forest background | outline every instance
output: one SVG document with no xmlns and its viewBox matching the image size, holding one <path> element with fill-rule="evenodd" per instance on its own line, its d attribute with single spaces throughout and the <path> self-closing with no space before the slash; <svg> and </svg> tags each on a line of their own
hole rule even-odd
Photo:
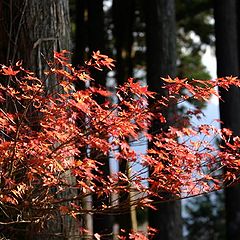
<svg viewBox="0 0 240 240">
<path fill-rule="evenodd" d="M 229 76 L 237 76 L 239 72 L 239 41 L 240 24 L 239 3 L 233 0 L 225 1 L 198 0 L 190 1 L 171 0 L 145 1 L 124 0 L 102 1 L 85 0 L 37 1 L 8 1 L 0 0 L 1 21 L 0 30 L 2 39 L 0 45 L 0 60 L 2 64 L 8 64 L 20 59 L 41 77 L 45 69 L 44 64 L 47 59 L 51 59 L 53 50 L 70 49 L 73 53 L 72 62 L 74 66 L 82 65 L 87 60 L 91 58 L 92 52 L 98 50 L 116 60 L 116 69 L 108 74 L 104 71 L 100 73 L 96 71 L 93 74 L 95 79 L 113 91 L 116 85 L 125 83 L 129 77 L 134 77 L 143 84 L 147 84 L 150 90 L 164 95 L 159 84 L 159 78 L 168 76 L 181 78 L 210 79 L 211 77 L 202 62 L 205 51 L 210 48 L 216 52 L 218 77 Z M 156 204 L 158 211 L 147 210 L 148 212 L 139 210 L 134 218 L 131 209 L 120 215 L 114 220 L 111 216 L 102 214 L 100 216 L 88 217 L 84 219 L 88 234 L 93 236 L 95 232 L 109 237 L 112 230 L 107 229 L 115 224 L 119 229 L 123 228 L 128 233 L 136 227 L 136 219 L 139 224 L 147 220 L 150 226 L 154 228 L 160 228 L 160 235 L 156 234 L 155 239 L 185 239 L 238 239 L 240 219 L 238 220 L 240 191 L 237 186 L 223 192 L 207 195 L 190 201 L 186 206 L 187 215 L 182 222 L 180 201 Z M 223 91 L 222 97 L 225 102 L 220 104 L 220 116 L 224 123 L 224 127 L 228 127 L 232 129 L 235 135 L 239 135 L 240 102 L 239 91 L 232 87 L 228 93 Z M 192 101 L 188 104 L 196 104 L 198 108 L 205 109 L 206 105 Z M 4 236 L 10 230 L 6 226 L 2 226 Z M 123 164 L 118 168 L 123 172 L 128 168 Z M 119 201 L 125 201 L 130 196 L 122 196 Z M 75 86 L 79 89 L 83 88 L 82 84 Z M 182 226 L 184 224 L 184 236 L 182 236 Z M 157 123 L 152 129 L 160 127 Z M 179 111 L 185 111 L 183 106 Z"/>
</svg>

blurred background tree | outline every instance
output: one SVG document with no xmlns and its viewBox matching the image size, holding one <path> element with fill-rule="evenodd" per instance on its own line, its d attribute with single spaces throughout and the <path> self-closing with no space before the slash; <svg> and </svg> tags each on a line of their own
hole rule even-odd
<svg viewBox="0 0 240 240">
<path fill-rule="evenodd" d="M 183 210 L 184 212 L 183 216 L 184 220 L 184 239 L 189 240 L 226 240 L 225 233 L 225 221 L 224 200 L 224 196 L 223 192 L 217 192 L 213 194 L 209 194 L 188 200 Z"/>
</svg>

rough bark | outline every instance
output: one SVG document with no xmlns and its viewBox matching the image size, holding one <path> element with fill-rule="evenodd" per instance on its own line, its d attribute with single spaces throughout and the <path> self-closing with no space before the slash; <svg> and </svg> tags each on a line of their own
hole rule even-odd
<svg viewBox="0 0 240 240">
<path fill-rule="evenodd" d="M 227 1 L 221 0 L 215 0 L 214 10 L 215 12 L 215 23 L 216 45 L 217 69 L 217 73 L 218 77 L 231 76 L 229 75 L 236 76 L 239 74 L 239 64 L 237 31 L 236 0 L 231 0 Z M 238 88 L 232 87 L 227 91 L 220 89 L 220 94 L 223 100 L 220 103 L 220 117 L 223 122 L 222 127 L 226 127 L 232 129 L 235 135 L 240 135 L 240 92 Z M 225 189 L 226 224 L 226 232 L 228 240 L 233 240 L 240 239 L 240 227 L 239 229 L 240 221 L 240 185 Z"/>
<path fill-rule="evenodd" d="M 5 49 L 4 54 L 6 62 L 11 61 L 13 62 L 18 59 L 22 59 L 26 65 L 34 70 L 37 70 L 39 75 L 41 76 L 44 69 L 43 68 L 46 64 L 46 59 L 51 59 L 53 55 L 53 50 L 69 49 L 70 45 L 70 32 L 69 28 L 70 24 L 69 19 L 68 1 L 64 0 L 57 1 L 55 0 L 47 0 L 39 1 L 35 0 L 29 1 L 28 0 L 22 1 L 2 1 L 1 2 L 3 12 L 1 13 L 3 17 L 1 23 L 2 35 L 2 39 L 4 39 L 4 45 L 0 45 Z M 46 58 L 45 60 L 42 56 Z"/>
<path fill-rule="evenodd" d="M 53 58 L 53 51 L 58 51 L 70 48 L 70 30 L 69 9 L 67 0 L 44 0 L 40 1 L 36 0 L 14 0 L 7 1 L 1 0 L 0 3 L 0 29 L 1 33 L 0 52 L 0 62 L 8 64 L 13 63 L 17 60 L 22 59 L 25 67 L 34 71 L 39 78 L 44 77 L 44 72 L 47 68 L 47 61 L 52 60 Z M 55 234 L 59 235 L 58 239 L 69 239 L 78 233 L 74 219 L 60 217 L 59 213 L 56 213 L 57 219 L 48 224 L 48 228 L 38 236 L 37 236 L 33 226 L 27 227 L 30 232 L 24 233 L 24 231 L 16 236 L 16 239 L 50 239 L 48 238 L 55 239 Z M 50 90 L 56 87 L 54 79 L 49 79 L 46 83 L 46 87 Z M 67 177 L 74 181 L 71 176 L 67 175 Z M 69 192 L 65 194 L 72 194 Z"/>
<path fill-rule="evenodd" d="M 159 97 L 165 94 L 161 88 L 162 84 L 160 78 L 168 76 L 174 77 L 176 73 L 176 40 L 175 17 L 175 7 L 174 0 L 158 0 L 148 1 L 144 0 L 144 5 L 146 21 L 146 35 L 147 57 L 147 82 L 150 90 L 158 93 Z M 148 222 L 150 227 L 155 228 L 159 230 L 154 239 L 174 240 L 178 239 L 182 239 L 181 207 L 181 202 L 177 202 L 159 203 L 154 206 L 159 210 L 155 211 L 149 208 Z M 152 124 L 151 132 L 154 133 L 161 131 L 161 123 L 155 120 Z M 152 147 L 150 143 L 148 147 Z M 167 113 L 168 116 L 171 113 Z"/>
</svg>

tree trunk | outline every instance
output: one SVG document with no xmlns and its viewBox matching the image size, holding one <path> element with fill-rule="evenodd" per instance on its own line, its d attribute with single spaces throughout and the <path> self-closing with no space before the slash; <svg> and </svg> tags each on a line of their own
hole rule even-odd
<svg viewBox="0 0 240 240">
<path fill-rule="evenodd" d="M 105 33 L 104 24 L 103 1 L 89 0 L 75 0 L 76 12 L 76 21 L 75 44 L 75 51 L 81 55 L 81 60 L 75 52 L 74 57 L 74 64 L 76 67 L 79 63 L 81 65 L 84 61 L 90 59 L 93 51 L 100 50 L 101 54 L 105 49 Z M 112 231 L 113 220 L 112 216 L 102 213 L 100 214 L 96 213 L 92 215 L 86 215 L 83 217 L 84 221 L 84 226 L 88 232 L 86 235 L 95 233 L 111 235 Z M 95 194 L 93 194 L 86 204 L 89 208 L 90 206 L 96 210 L 101 209 L 103 204 L 108 206 L 111 201 L 109 197 L 99 197 Z M 92 70 L 91 75 L 95 81 L 93 81 L 89 84 L 96 85 L 94 84 L 105 86 L 106 77 L 106 73 L 95 70 L 96 71 Z M 107 155 L 99 160 L 103 164 L 101 169 L 103 173 L 107 176 L 110 172 L 109 165 L 109 160 Z M 95 96 L 95 100 L 100 104 L 104 102 L 106 99 L 100 96 Z M 92 149 L 90 152 L 90 157 L 94 159 L 100 154 Z M 82 89 L 85 87 L 77 83 L 76 86 L 78 89 Z M 90 205 L 89 200 L 93 201 Z"/>
<path fill-rule="evenodd" d="M 215 14 L 215 23 L 216 45 L 217 69 L 217 73 L 218 77 L 231 76 L 229 75 L 236 76 L 239 74 L 239 64 L 237 32 L 236 0 L 231 0 L 227 1 L 221 0 L 215 0 L 215 4 L 214 8 Z M 220 103 L 220 117 L 223 122 L 222 127 L 226 127 L 231 129 L 235 135 L 240 135 L 240 90 L 235 87 L 231 87 L 229 91 L 220 89 L 220 94 L 223 100 Z M 228 240 L 233 240 L 240 239 L 240 190 L 239 184 L 225 190 L 226 223 L 226 232 Z"/>
<path fill-rule="evenodd" d="M 160 77 L 165 77 L 168 75 L 175 78 L 176 70 L 176 38 L 175 15 L 175 7 L 174 0 L 157 0 L 147 1 L 145 0 L 144 9 L 145 9 L 146 25 L 146 35 L 147 57 L 147 81 L 150 91 L 154 91 L 158 93 L 160 98 L 166 93 L 161 89 L 162 85 Z M 159 203 L 154 206 L 159 210 L 155 211 L 149 208 L 148 222 L 150 227 L 155 228 L 159 230 L 154 239 L 173 240 L 182 239 L 181 205 L 179 201 L 177 202 Z M 154 133 L 161 131 L 161 123 L 155 120 L 152 124 L 151 132 Z M 148 147 L 152 147 L 150 143 Z M 168 116 L 171 113 L 167 113 Z"/>
<path fill-rule="evenodd" d="M 88 0 L 86 6 L 85 18 L 86 22 L 87 30 L 87 42 L 88 58 L 90 58 L 93 51 L 99 51 L 104 54 L 105 49 L 105 37 L 104 20 L 103 5 L 103 1 Z M 111 238 L 113 223 L 113 218 L 111 215 L 102 213 L 101 214 L 95 213 L 93 216 L 93 232 L 96 233 L 107 235 Z M 111 202 L 110 196 L 102 196 L 100 198 L 97 194 L 93 194 L 92 198 L 93 204 L 93 209 L 101 209 L 103 205 L 108 206 Z M 92 77 L 96 80 L 90 83 L 93 85 L 97 84 L 105 87 L 106 81 L 106 71 L 101 71 L 96 70 L 92 72 Z M 110 174 L 109 161 L 109 156 L 104 156 L 99 159 L 102 165 L 101 170 L 106 177 Z M 105 98 L 99 95 L 95 96 L 95 100 L 101 105 L 105 100 Z M 100 153 L 90 149 L 91 158 L 95 159 Z"/>
<path fill-rule="evenodd" d="M 69 28 L 70 24 L 69 17 L 68 0 L 47 0 L 39 1 L 35 0 L 29 1 L 28 0 L 22 1 L 19 0 L 15 1 L 9 1 L 9 5 L 6 5 L 5 1 L 1 0 L 3 18 L 1 22 L 2 37 L 5 43 L 0 45 L 5 49 L 3 59 L 5 58 L 5 62 L 13 62 L 19 59 L 22 59 L 25 65 L 38 72 L 38 75 L 43 76 L 44 66 L 46 66 L 46 60 L 51 60 L 53 55 L 53 51 L 58 51 L 64 49 L 69 49 L 70 45 L 70 30 Z"/>
<path fill-rule="evenodd" d="M 72 61 L 74 66 L 77 68 L 83 65 L 84 61 L 88 60 L 88 54 L 86 50 L 87 46 L 87 25 L 88 17 L 87 0 L 76 0 L 72 3 L 74 4 L 72 14 L 74 17 L 73 21 L 75 22 L 76 28 L 74 34 L 74 48 Z M 82 234 L 81 239 L 85 239 L 93 235 L 93 221 L 92 214 L 87 214 L 87 213 L 81 216 L 81 224 L 82 228 L 86 230 Z M 92 209 L 92 197 L 89 191 L 89 195 L 81 200 L 82 204 L 82 208 L 88 211 Z M 76 81 L 75 86 L 76 90 L 85 90 L 86 86 L 85 82 L 81 81 Z M 84 159 L 87 155 L 87 147 L 83 146 L 80 150 L 81 156 L 79 156 L 80 160 Z M 77 123 L 80 127 L 84 128 L 87 126 L 82 126 L 82 122 L 86 120 L 79 119 Z"/>
<path fill-rule="evenodd" d="M 114 0 L 112 9 L 113 9 L 114 38 L 115 42 L 116 52 L 116 78 L 117 84 L 121 85 L 128 80 L 127 79 L 133 75 L 132 51 L 133 45 L 133 34 L 134 12 L 134 0 L 125 0 L 117 1 L 119 0 Z M 124 192 L 126 193 L 119 193 L 119 202 L 120 210 L 122 206 L 126 206 L 125 213 L 120 215 L 117 219 L 118 220 L 119 228 L 125 230 L 124 235 L 127 237 L 132 230 L 137 230 L 135 225 L 133 227 L 133 213 L 130 208 L 131 194 Z M 119 164 L 119 171 L 127 175 L 130 174 L 128 169 L 129 167 L 125 158 Z M 128 221 L 125 220 L 128 219 Z"/>
<path fill-rule="evenodd" d="M 87 44 L 87 0 L 76 0 L 74 1 L 73 12 L 74 17 L 73 21 L 74 21 L 76 25 L 76 28 L 74 32 L 74 37 L 73 42 L 74 46 L 73 57 L 73 63 L 75 66 L 82 65 L 87 58 L 86 50 Z"/>
<path fill-rule="evenodd" d="M 0 0 L 0 16 L 1 14 L 0 30 L 2 37 L 0 44 L 0 59 L 1 63 L 9 64 L 21 59 L 25 67 L 34 71 L 39 78 L 44 77 L 44 72 L 48 67 L 46 62 L 53 59 L 53 51 L 58 51 L 70 48 L 70 30 L 69 9 L 67 0 L 44 0 L 40 1 L 36 0 L 14 0 L 6 1 Z M 30 232 L 17 234 L 16 239 L 35 239 L 39 238 L 48 239 L 51 234 L 51 239 L 55 239 L 55 234 L 60 235 L 57 238 L 71 239 L 74 235 L 78 234 L 78 229 L 77 231 L 75 220 L 66 217 L 62 218 L 58 212 L 57 217 L 51 224 L 48 224 L 48 228 L 37 237 L 35 230 L 30 226 L 28 228 Z M 56 87 L 54 79 L 49 79 L 46 83 L 46 87 L 51 90 Z M 68 178 L 72 178 L 69 174 Z M 69 191 L 67 194 L 71 194 Z"/>
<path fill-rule="evenodd" d="M 133 45 L 133 34 L 134 12 L 134 0 L 124 0 L 120 1 L 116 0 L 113 0 L 113 15 L 114 31 L 114 35 L 116 51 L 116 79 L 118 84 L 123 84 L 127 79 L 133 75 L 132 51 Z"/>
</svg>

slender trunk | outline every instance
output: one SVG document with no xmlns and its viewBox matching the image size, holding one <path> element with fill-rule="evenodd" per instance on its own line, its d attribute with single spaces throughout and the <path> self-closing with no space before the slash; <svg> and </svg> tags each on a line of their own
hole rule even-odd
<svg viewBox="0 0 240 240">
<path fill-rule="evenodd" d="M 217 69 L 217 73 L 218 77 L 231 76 L 229 75 L 236 76 L 239 74 L 239 64 L 237 31 L 236 0 L 231 0 L 227 1 L 221 0 L 215 0 L 215 4 L 214 8 L 215 14 L 215 23 L 216 45 Z M 231 129 L 235 135 L 240 135 L 240 93 L 239 89 L 235 87 L 231 87 L 229 91 L 220 89 L 220 94 L 223 100 L 220 103 L 220 117 L 223 122 L 222 127 L 226 127 Z M 239 229 L 240 221 L 240 187 L 238 185 L 225 189 L 226 226 L 227 239 L 230 240 L 240 239 L 240 227 Z"/>
<path fill-rule="evenodd" d="M 73 21 L 75 22 L 76 26 L 74 33 L 74 41 L 73 39 L 74 47 L 73 56 L 72 60 L 73 64 L 76 68 L 81 67 L 88 58 L 86 50 L 87 46 L 87 25 L 88 15 L 87 4 L 87 0 L 75 0 L 74 3 L 73 13 L 72 13 L 74 17 Z M 93 221 L 92 214 L 86 214 L 85 214 L 80 217 L 81 222 L 81 226 L 84 230 L 81 235 L 81 239 L 86 239 L 93 235 Z M 90 191 L 88 196 L 81 199 L 82 204 L 82 208 L 87 211 L 92 210 L 92 197 Z M 84 146 L 79 149 L 80 155 L 78 160 L 82 160 L 87 157 L 87 147 Z M 75 90 L 84 90 L 86 87 L 85 82 L 81 81 L 75 81 Z M 80 127 L 85 128 L 82 123 L 85 119 L 84 120 L 80 118 L 77 123 Z M 81 194 L 81 190 L 79 190 L 79 194 Z"/>
<path fill-rule="evenodd" d="M 88 37 L 89 58 L 93 51 L 99 50 L 100 52 L 104 53 L 105 49 L 105 37 L 104 20 L 103 5 L 103 1 L 89 0 L 87 1 L 88 17 L 87 27 Z M 107 235 L 109 240 L 111 239 L 113 223 L 113 219 L 112 215 L 103 212 L 93 214 L 93 229 L 94 233 L 97 233 Z M 111 204 L 111 197 L 106 195 L 102 196 L 97 196 L 97 194 L 93 194 L 92 198 L 93 200 L 93 208 L 97 210 L 102 208 L 103 205 L 108 206 Z M 91 73 L 95 81 L 90 83 L 93 85 L 95 84 L 105 87 L 106 83 L 106 72 L 101 72 L 96 70 Z M 109 161 L 109 157 L 104 155 L 97 160 L 102 163 L 101 170 L 106 178 L 110 173 Z M 97 159 L 97 156 L 102 153 L 93 149 L 92 149 L 90 154 L 92 159 Z M 100 95 L 96 95 L 95 100 L 100 104 L 104 103 L 106 99 Z M 98 183 L 100 188 L 103 187 L 100 183 Z M 106 136 L 102 136 L 103 138 L 107 138 L 107 133 Z"/>
<path fill-rule="evenodd" d="M 123 0 L 119 1 L 115 0 L 113 2 L 113 15 L 114 31 L 114 35 L 116 51 L 116 82 L 121 85 L 128 80 L 127 79 L 133 75 L 132 57 L 133 39 L 133 33 L 134 11 L 134 0 Z M 124 235 L 125 233 L 126 238 L 133 228 L 133 219 L 135 223 L 134 211 L 132 212 L 133 209 L 130 208 L 131 194 L 124 192 L 126 193 L 119 193 L 119 203 L 120 208 L 124 205 L 126 209 L 125 213 L 120 215 L 118 219 L 119 228 L 125 230 Z M 126 158 L 119 162 L 119 171 L 127 175 L 130 175 Z M 128 219 L 128 221 L 125 220 Z"/>
<path fill-rule="evenodd" d="M 77 9 L 76 18 L 75 48 L 76 52 L 73 59 L 75 65 L 82 64 L 85 60 L 90 59 L 93 51 L 101 50 L 99 51 L 103 52 L 105 50 L 104 29 L 103 1 L 89 0 L 90 1 L 82 0 L 76 0 L 75 4 Z M 99 214 L 97 213 L 93 215 L 87 215 L 83 216 L 84 226 L 88 232 L 87 235 L 95 233 L 104 234 L 112 234 L 112 216 L 103 213 Z M 91 207 L 97 210 L 101 211 L 102 205 L 109 205 L 110 200 L 109 197 L 98 197 L 95 194 L 88 198 L 88 202 L 83 205 L 88 208 Z M 95 84 L 105 86 L 106 74 L 105 72 L 93 71 L 90 73 L 95 80 L 89 84 L 93 85 Z M 105 176 L 109 175 L 109 164 L 108 157 L 106 156 L 100 159 L 102 165 L 103 164 L 101 169 Z M 90 151 L 90 157 L 94 159 L 101 153 L 95 151 L 92 148 Z M 95 100 L 100 104 L 106 100 L 99 96 L 95 96 Z M 76 86 L 79 90 L 86 87 L 79 84 L 81 83 L 77 83 Z M 93 202 L 90 205 L 89 200 Z"/>
<path fill-rule="evenodd" d="M 116 79 L 118 84 L 123 84 L 127 79 L 133 75 L 132 51 L 133 45 L 133 34 L 134 12 L 134 6 L 135 4 L 133 0 L 121 0 L 123 1 L 113 0 L 113 15 L 114 31 L 114 35 L 116 51 Z"/>
<path fill-rule="evenodd" d="M 158 93 L 160 98 L 166 93 L 161 89 L 162 85 L 160 77 L 165 77 L 168 75 L 175 78 L 176 70 L 176 39 L 175 16 L 175 7 L 174 0 L 158 0 L 148 1 L 144 1 L 144 6 L 146 17 L 146 35 L 147 57 L 147 81 L 150 90 Z M 155 211 L 149 208 L 148 222 L 150 227 L 155 228 L 159 230 L 154 239 L 174 240 L 178 239 L 182 239 L 181 210 L 181 202 L 177 202 L 159 203 L 154 206 L 159 210 Z M 161 123 L 155 120 L 152 124 L 151 132 L 154 133 L 161 131 Z M 169 111 L 166 115 L 170 115 Z M 152 147 L 150 143 L 148 147 Z"/>
<path fill-rule="evenodd" d="M 73 63 L 75 66 L 82 65 L 87 58 L 86 52 L 87 42 L 87 20 L 88 16 L 87 7 L 87 0 L 75 0 L 74 3 L 74 20 L 76 28 L 75 27 L 74 36 L 74 42 Z"/>
</svg>

